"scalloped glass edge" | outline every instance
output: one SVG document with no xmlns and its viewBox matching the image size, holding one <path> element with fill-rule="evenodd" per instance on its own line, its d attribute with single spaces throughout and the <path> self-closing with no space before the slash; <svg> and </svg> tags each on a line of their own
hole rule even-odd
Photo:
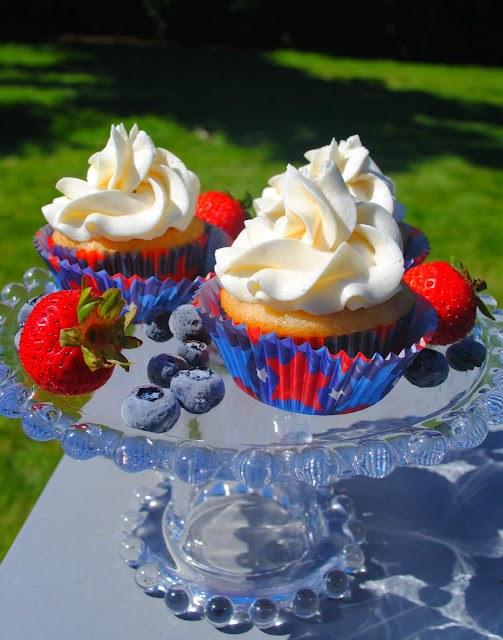
<svg viewBox="0 0 503 640">
<path fill-rule="evenodd" d="M 241 446 L 210 445 L 200 440 L 182 440 L 175 442 L 143 436 L 130 436 L 111 428 L 91 423 L 79 424 L 69 413 L 65 413 L 48 402 L 33 402 L 33 391 L 21 384 L 21 366 L 13 370 L 1 359 L 9 353 L 0 351 L 0 415 L 11 418 L 20 418 L 22 427 L 27 436 L 37 441 L 58 440 L 68 457 L 80 460 L 102 457 L 110 459 L 123 471 L 138 473 L 149 469 L 172 474 L 188 484 L 201 484 L 211 479 L 236 480 L 251 489 L 263 488 L 272 482 L 302 481 L 316 487 L 328 486 L 339 478 L 357 475 L 379 478 L 389 475 L 396 467 L 407 464 L 426 466 L 440 464 L 450 448 L 468 449 L 478 446 L 486 436 L 490 425 L 503 423 L 503 310 L 495 309 L 496 322 L 480 317 L 473 333 L 486 344 L 488 355 L 473 395 L 465 405 L 454 407 L 432 428 L 421 423 L 393 432 L 336 443 Z M 0 314 L 0 333 L 15 316 L 17 307 L 25 300 L 46 291 L 55 290 L 56 286 L 47 270 L 35 266 L 25 272 L 22 283 L 10 283 L 1 291 Z M 495 307 L 497 302 L 487 294 L 484 299 L 488 306 Z M 14 349 L 13 345 L 3 345 L 4 350 Z"/>
</svg>

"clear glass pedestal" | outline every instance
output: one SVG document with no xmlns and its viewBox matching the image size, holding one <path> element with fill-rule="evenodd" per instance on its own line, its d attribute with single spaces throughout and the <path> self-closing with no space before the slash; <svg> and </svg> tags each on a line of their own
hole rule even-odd
<svg viewBox="0 0 503 640">
<path fill-rule="evenodd" d="M 320 598 L 342 599 L 350 592 L 351 576 L 363 571 L 365 558 L 361 545 L 365 538 L 365 529 L 356 516 L 351 497 L 328 490 L 317 490 L 302 483 L 275 483 L 259 491 L 247 488 L 236 482 L 210 482 L 200 487 L 185 485 L 172 478 L 166 478 L 157 487 L 154 494 L 139 492 L 139 509 L 123 513 L 122 522 L 125 537 L 121 549 L 121 557 L 136 570 L 136 581 L 146 592 L 164 597 L 167 607 L 177 615 L 208 618 L 213 624 L 225 626 L 248 620 L 260 627 L 272 625 L 281 613 L 290 612 L 300 618 L 309 618 L 318 614 Z M 215 618 L 218 607 L 219 619 Z"/>
<path fill-rule="evenodd" d="M 176 344 L 152 342 L 144 337 L 140 326 L 135 331 L 145 340 L 130 374 L 117 370 L 106 385 L 85 399 L 70 400 L 41 392 L 24 375 L 14 344 L 17 331 L 16 317 L 24 301 L 54 287 L 47 271 L 36 268 L 26 271 L 23 282 L 5 286 L 0 307 L 0 414 L 19 419 L 26 434 L 37 441 L 57 439 L 67 455 L 80 461 L 102 456 L 130 474 L 152 469 L 159 471 L 159 486 L 138 492 L 136 508 L 122 514 L 124 537 L 120 556 L 135 569 L 136 582 L 147 594 L 164 598 L 169 611 L 186 618 L 205 618 L 215 626 L 235 632 L 255 625 L 266 630 L 284 615 L 307 619 L 317 615 L 323 599 L 350 598 L 353 579 L 366 568 L 362 544 L 366 533 L 350 498 L 338 490 L 340 481 L 354 475 L 382 479 L 402 465 L 432 466 L 441 463 L 449 451 L 474 448 L 482 442 L 490 425 L 503 419 L 503 313 L 487 295 L 485 302 L 494 308 L 495 322 L 480 318 L 473 334 L 485 343 L 488 356 L 483 367 L 467 372 L 450 372 L 447 381 L 435 389 L 418 389 L 402 379 L 385 399 L 369 409 L 343 416 L 327 417 L 293 415 L 258 403 L 239 390 L 215 359 L 212 366 L 225 377 L 226 397 L 218 408 L 197 418 L 184 412 L 176 426 L 167 434 L 153 434 L 131 430 L 120 419 L 120 403 L 133 387 L 146 382 L 146 365 L 154 353 L 176 351 Z"/>
</svg>

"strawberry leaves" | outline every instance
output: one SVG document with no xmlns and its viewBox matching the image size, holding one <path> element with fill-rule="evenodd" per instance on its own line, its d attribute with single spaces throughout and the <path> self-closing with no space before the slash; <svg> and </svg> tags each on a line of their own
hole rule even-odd
<svg viewBox="0 0 503 640">
<path fill-rule="evenodd" d="M 100 296 L 94 296 L 91 287 L 85 287 L 85 279 L 82 283 L 82 292 L 77 307 L 78 326 L 62 329 L 60 333 L 60 346 L 65 347 L 77 347 L 81 349 L 84 361 L 88 368 L 93 372 L 100 368 L 111 368 L 118 365 L 128 371 L 131 364 L 119 350 L 123 349 L 132 349 L 141 345 L 142 341 L 138 338 L 126 334 L 126 330 L 133 320 L 136 313 L 135 307 L 121 316 L 125 303 L 120 290 L 113 288 L 106 291 Z"/>
</svg>

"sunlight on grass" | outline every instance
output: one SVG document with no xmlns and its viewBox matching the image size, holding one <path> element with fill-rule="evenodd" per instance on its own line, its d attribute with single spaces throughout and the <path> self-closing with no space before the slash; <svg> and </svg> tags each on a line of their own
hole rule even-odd
<svg viewBox="0 0 503 640">
<path fill-rule="evenodd" d="M 67 54 L 63 48 L 51 45 L 42 45 L 38 46 L 18 44 L 13 43 L 11 44 L 2 44 L 0 47 L 0 64 L 21 67 L 32 67 L 39 68 L 53 65 L 58 63 L 67 58 Z"/>
<path fill-rule="evenodd" d="M 364 79 L 383 82 L 389 89 L 396 91 L 416 89 L 433 93 L 440 96 L 453 97 L 463 100 L 475 100 L 491 104 L 503 105 L 503 92 L 502 73 L 500 69 L 475 66 L 453 66 L 438 64 L 398 63 L 387 60 L 360 60 L 336 58 L 316 53 L 308 53 L 291 50 L 280 50 L 263 54 L 264 58 L 275 64 L 296 69 L 301 69 L 315 77 L 330 81 L 336 79 Z"/>
<path fill-rule="evenodd" d="M 63 88 L 44 90 L 27 86 L 24 87 L 20 86 L 15 88 L 9 87 L 0 88 L 0 102 L 7 105 L 11 104 L 16 105 L 21 102 L 29 103 L 33 105 L 54 106 L 63 102 L 74 98 L 77 93 L 75 89 Z"/>
</svg>

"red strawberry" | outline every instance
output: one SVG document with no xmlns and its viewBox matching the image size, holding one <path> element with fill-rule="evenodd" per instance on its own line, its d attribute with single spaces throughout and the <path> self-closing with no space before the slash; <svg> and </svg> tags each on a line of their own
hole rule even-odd
<svg viewBox="0 0 503 640">
<path fill-rule="evenodd" d="M 437 329 L 430 344 L 445 345 L 459 341 L 469 333 L 475 324 L 477 306 L 488 317 L 492 317 L 482 301 L 477 297 L 476 292 L 485 289 L 485 281 L 478 279 L 472 280 L 467 271 L 460 263 L 457 268 L 445 262 L 437 261 L 418 265 L 405 272 L 403 279 L 410 287 L 430 302 L 436 311 L 439 320 Z"/>
<path fill-rule="evenodd" d="M 249 206 L 249 196 L 242 201 L 235 200 L 229 193 L 224 193 L 216 191 L 211 191 L 199 194 L 195 215 L 205 221 L 221 228 L 234 240 L 244 227 L 244 221 L 247 216 L 245 211 L 247 206 Z"/>
<path fill-rule="evenodd" d="M 56 394 L 70 396 L 88 393 L 102 386 L 110 378 L 116 363 L 128 370 L 130 363 L 120 352 L 120 348 L 134 348 L 141 344 L 140 339 L 125 335 L 125 330 L 135 316 L 135 310 L 119 316 L 125 303 L 118 289 L 109 289 L 100 297 L 93 297 L 91 289 L 59 291 L 44 297 L 31 312 L 21 334 L 19 349 L 19 357 L 26 372 L 41 388 Z"/>
</svg>

